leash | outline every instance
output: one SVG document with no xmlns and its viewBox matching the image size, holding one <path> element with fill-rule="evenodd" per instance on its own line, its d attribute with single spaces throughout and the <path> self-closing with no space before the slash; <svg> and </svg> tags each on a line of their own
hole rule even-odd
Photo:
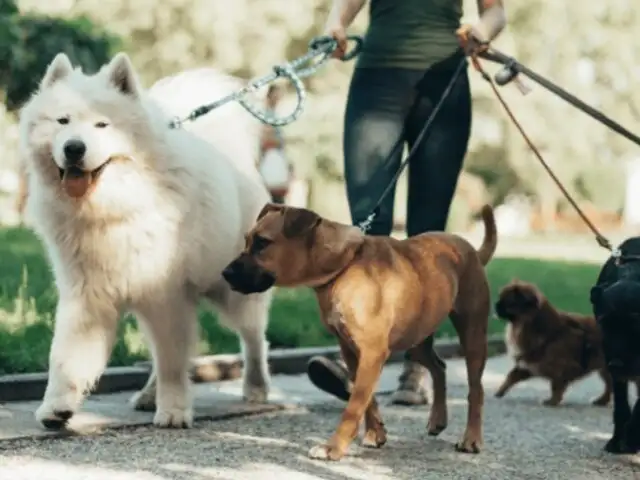
<svg viewBox="0 0 640 480">
<path fill-rule="evenodd" d="M 192 121 L 229 102 L 236 101 L 257 119 L 266 124 L 278 127 L 286 125 L 296 120 L 302 112 L 306 98 L 306 92 L 302 79 L 315 74 L 329 59 L 338 46 L 337 41 L 330 36 L 320 36 L 312 39 L 309 43 L 307 53 L 289 62 L 274 66 L 272 73 L 248 82 L 246 86 L 237 91 L 214 102 L 200 106 L 183 118 L 174 118 L 168 126 L 173 129 L 180 128 L 184 123 Z M 245 96 L 273 82 L 280 78 L 286 78 L 296 91 L 297 101 L 295 108 L 290 114 L 279 118 L 251 104 Z M 351 35 L 346 38 L 354 43 L 354 47 L 339 59 L 344 62 L 352 60 L 359 54 L 363 43 L 363 37 Z"/>
<path fill-rule="evenodd" d="M 399 177 L 410 162 L 422 140 L 429 130 L 436 116 L 448 97 L 455 83 L 467 65 L 467 59 L 463 56 L 457 67 L 439 99 L 418 135 L 415 142 L 393 177 L 375 204 L 370 213 L 365 220 L 358 223 L 357 225 L 363 233 L 367 233 L 376 217 L 379 215 L 380 207 L 382 203 L 395 185 Z M 402 151 L 404 144 L 404 136 L 401 135 L 394 145 L 393 149 L 383 163 L 383 167 L 388 164 L 389 160 Z"/>
<path fill-rule="evenodd" d="M 499 86 L 503 86 L 515 80 L 518 81 L 518 75 L 523 74 L 552 93 L 561 98 L 573 106 L 627 139 L 640 146 L 640 136 L 636 135 L 612 119 L 552 82 L 523 65 L 514 58 L 507 55 L 491 47 L 491 49 L 483 52 L 479 52 L 478 56 L 487 60 L 503 65 L 505 67 L 495 75 L 495 81 Z"/>
<path fill-rule="evenodd" d="M 505 111 L 543 167 L 568 201 L 594 235 L 598 244 L 602 247 L 610 251 L 614 256 L 618 253 L 611 243 L 598 229 L 590 220 L 570 194 L 555 174 L 526 133 L 521 125 L 498 90 L 496 83 L 481 65 L 477 54 L 473 54 L 471 58 L 473 66 L 490 85 L 495 95 L 501 104 Z M 505 85 L 516 78 L 518 71 L 514 67 L 517 63 L 514 61 L 507 66 L 510 76 L 507 81 L 507 75 L 502 72 L 498 74 L 502 80 L 506 80 L 503 84 Z M 635 137 L 633 134 L 617 124 L 599 112 L 595 111 L 603 118 L 616 125 L 631 136 Z M 565 92 L 577 102 L 581 104 L 580 110 L 584 106 L 591 108 L 576 98 Z M 484 58 L 489 58 L 490 54 L 486 53 Z M 640 137 L 636 137 L 638 140 L 640 146 Z M 608 125 L 604 120 L 600 120 L 604 123 Z M 574 104 L 574 100 L 569 102 Z"/>
</svg>

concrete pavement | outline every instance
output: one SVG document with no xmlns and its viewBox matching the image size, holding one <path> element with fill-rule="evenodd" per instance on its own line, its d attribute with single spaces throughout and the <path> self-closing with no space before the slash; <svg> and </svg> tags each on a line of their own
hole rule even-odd
<svg viewBox="0 0 640 480">
<path fill-rule="evenodd" d="M 78 416 L 75 427 L 86 434 L 64 438 L 31 438 L 39 430 L 31 415 L 38 402 L 5 405 L 0 410 L 0 464 L 0 479 L 23 480 L 175 480 L 342 479 L 400 480 L 421 478 L 432 479 L 557 479 L 561 480 L 640 479 L 640 455 L 615 457 L 604 453 L 602 448 L 611 431 L 611 408 L 590 407 L 589 400 L 602 391 L 601 381 L 595 375 L 575 385 L 569 391 L 563 405 L 555 409 L 539 405 L 549 392 L 547 383 L 536 380 L 519 385 L 502 400 L 494 399 L 493 394 L 511 363 L 502 356 L 490 360 L 484 375 L 486 393 L 485 416 L 485 448 L 479 455 L 456 454 L 452 446 L 464 429 L 466 414 L 466 374 L 463 360 L 448 360 L 449 427 L 437 439 L 426 436 L 427 407 L 409 408 L 387 406 L 388 396 L 379 395 L 390 440 L 381 450 L 364 450 L 356 441 L 345 459 L 337 464 L 309 460 L 305 454 L 311 446 L 327 438 L 336 426 L 343 404 L 314 389 L 304 376 L 278 376 L 273 379 L 273 402 L 281 405 L 247 407 L 239 403 L 240 381 L 198 385 L 197 411 L 209 419 L 199 420 L 191 431 L 161 431 L 142 424 L 150 420 L 150 414 L 129 412 L 125 394 L 95 396 L 85 404 L 85 413 Z M 381 391 L 391 391 L 395 386 L 400 366 L 389 365 L 382 374 Z M 108 424 L 125 426 L 103 429 Z"/>
</svg>

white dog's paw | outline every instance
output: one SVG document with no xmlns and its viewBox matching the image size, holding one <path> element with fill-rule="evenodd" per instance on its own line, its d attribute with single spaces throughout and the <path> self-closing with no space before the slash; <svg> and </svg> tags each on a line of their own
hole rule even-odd
<svg viewBox="0 0 640 480">
<path fill-rule="evenodd" d="M 134 410 L 139 411 L 152 412 L 156 410 L 156 395 L 155 391 L 142 390 L 137 392 L 130 398 L 129 402 Z"/>
<path fill-rule="evenodd" d="M 269 389 L 267 385 L 253 385 L 246 382 L 243 387 L 243 398 L 245 402 L 250 403 L 266 403 L 268 397 Z"/>
<path fill-rule="evenodd" d="M 61 430 L 67 426 L 68 422 L 75 413 L 75 409 L 67 402 L 62 398 L 49 401 L 45 400 L 35 412 L 35 419 L 39 422 L 47 429 L 52 430 Z"/>
<path fill-rule="evenodd" d="M 193 425 L 193 409 L 185 409 L 175 408 L 173 409 L 159 409 L 155 414 L 153 422 L 155 426 L 162 428 L 191 428 Z"/>
</svg>

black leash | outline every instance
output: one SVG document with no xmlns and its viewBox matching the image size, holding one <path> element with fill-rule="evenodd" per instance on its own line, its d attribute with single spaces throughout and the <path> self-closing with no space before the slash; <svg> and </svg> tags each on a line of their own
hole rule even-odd
<svg viewBox="0 0 640 480">
<path fill-rule="evenodd" d="M 498 85 L 503 86 L 511 82 L 521 73 L 554 94 L 558 96 L 570 104 L 634 143 L 640 146 L 640 137 L 631 132 L 621 125 L 601 112 L 592 107 L 567 91 L 518 62 L 515 58 L 509 56 L 492 48 L 487 51 L 478 53 L 478 56 L 487 60 L 503 65 L 505 67 L 494 76 L 494 80 Z"/>
<path fill-rule="evenodd" d="M 399 177 L 411 160 L 423 138 L 428 132 L 437 114 L 448 97 L 455 83 L 467 65 L 467 58 L 463 57 L 459 63 L 450 80 L 430 115 L 419 133 L 413 146 L 374 206 L 371 212 L 364 221 L 359 222 L 357 226 L 365 233 L 370 229 L 372 223 L 379 214 L 381 204 L 394 187 Z M 404 136 L 400 136 L 389 155 L 383 164 L 384 169 L 392 157 L 401 152 L 404 145 Z M 415 98 L 414 102 L 417 102 L 419 97 Z"/>
</svg>

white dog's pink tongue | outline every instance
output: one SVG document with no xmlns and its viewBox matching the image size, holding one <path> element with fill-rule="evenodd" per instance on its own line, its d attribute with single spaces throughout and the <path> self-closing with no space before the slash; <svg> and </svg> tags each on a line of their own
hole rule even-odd
<svg viewBox="0 0 640 480">
<path fill-rule="evenodd" d="M 73 198 L 80 198 L 84 196 L 92 185 L 92 176 L 90 172 L 84 172 L 78 169 L 71 169 L 66 169 L 63 174 L 62 181 L 62 186 L 66 193 L 68 195 Z"/>
</svg>

